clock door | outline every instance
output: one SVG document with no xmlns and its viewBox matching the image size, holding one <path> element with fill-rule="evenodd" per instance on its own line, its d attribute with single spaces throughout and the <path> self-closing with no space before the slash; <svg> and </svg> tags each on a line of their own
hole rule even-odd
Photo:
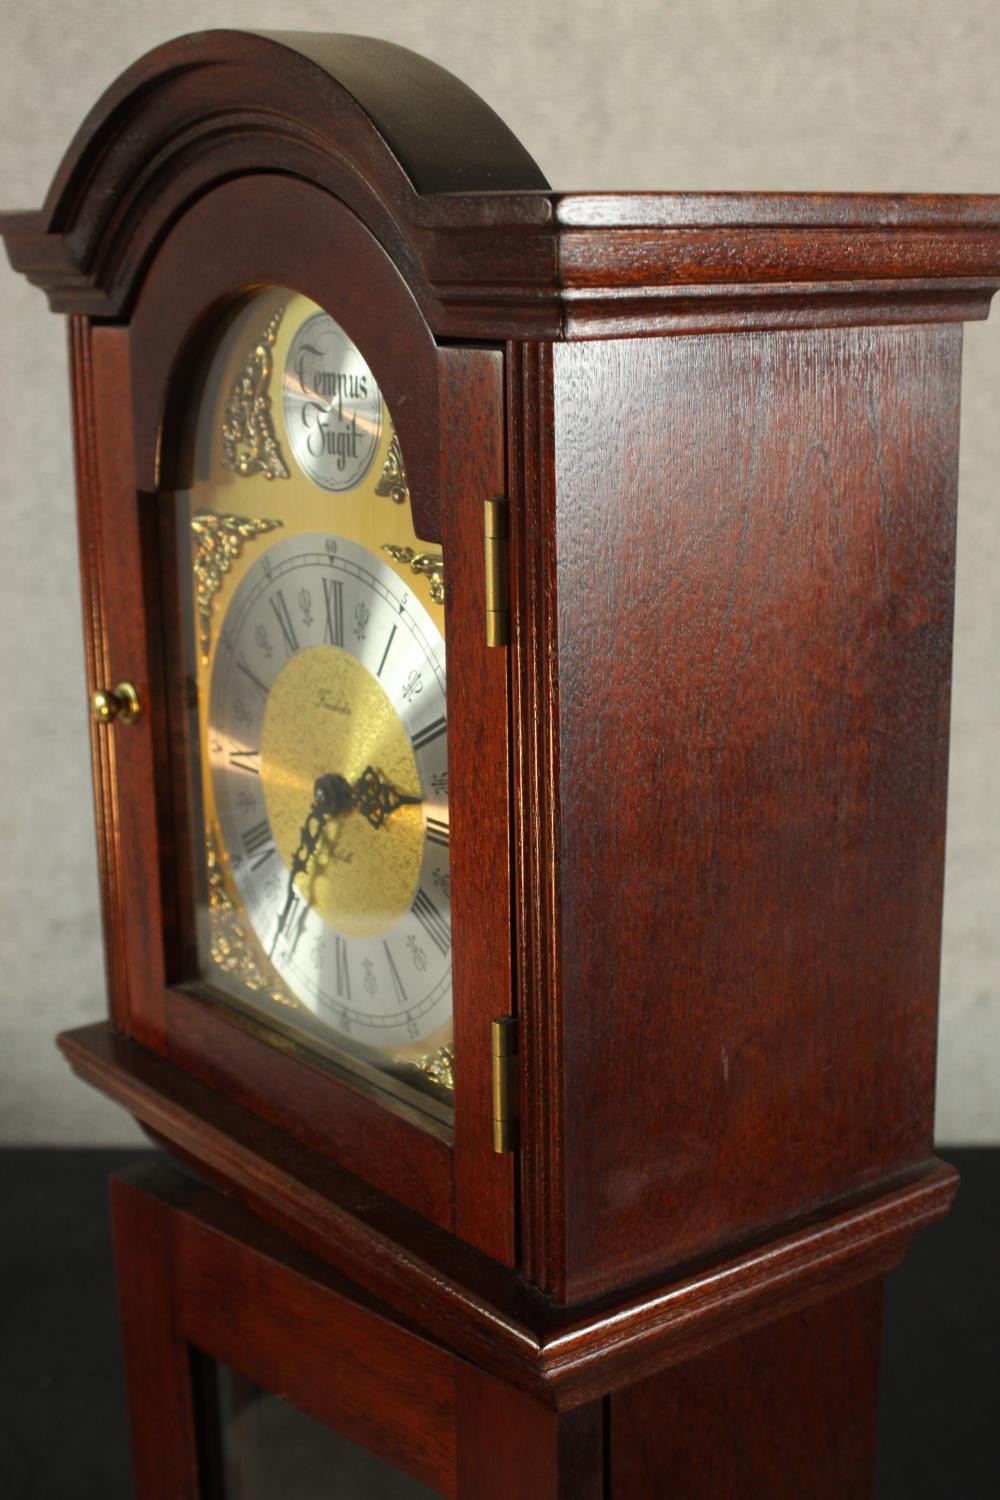
<svg viewBox="0 0 1000 1500">
<path fill-rule="evenodd" d="M 346 330 L 308 298 L 277 287 L 253 295 L 234 313 L 213 353 L 191 410 L 190 485 L 174 501 L 179 605 L 189 709 L 190 844 L 195 850 L 194 990 L 251 1018 L 280 1045 L 287 1040 L 448 1125 L 453 1117 L 454 1077 L 445 558 L 415 534 L 405 459 L 391 411 L 363 354 Z"/>
<path fill-rule="evenodd" d="M 99 680 L 133 679 L 144 708 L 134 728 L 98 732 L 98 793 L 111 837 L 108 916 L 115 1018 L 122 1032 L 251 1112 L 499 1260 L 514 1261 L 514 1158 L 494 1151 L 491 1022 L 512 1012 L 507 652 L 488 645 L 484 536 L 485 504 L 505 492 L 504 359 L 500 349 L 438 346 L 401 275 L 367 230 L 331 196 L 297 182 L 263 176 L 217 187 L 178 220 L 151 263 L 127 329 L 82 329 L 81 373 L 102 446 L 118 458 L 97 480 L 101 564 L 92 581 L 101 605 Z M 134 417 L 131 451 L 117 440 L 127 388 Z M 315 255 L 315 243 L 337 246 L 337 255 Z"/>
</svg>

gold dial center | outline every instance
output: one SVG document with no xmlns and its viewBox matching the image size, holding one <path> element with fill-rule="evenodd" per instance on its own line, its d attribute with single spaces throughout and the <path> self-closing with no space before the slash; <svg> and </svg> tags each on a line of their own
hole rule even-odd
<svg viewBox="0 0 1000 1500">
<path fill-rule="evenodd" d="M 261 741 L 261 776 L 270 829 L 286 867 L 290 867 L 313 801 L 315 781 L 322 775 L 341 775 L 352 787 L 369 766 L 401 795 L 421 797 L 421 784 L 410 740 L 388 696 L 372 673 L 348 652 L 331 644 L 302 649 L 290 659 L 273 682 L 265 708 Z M 403 805 L 390 814 L 382 828 L 373 827 L 358 808 L 327 821 L 309 867 L 295 881 L 302 896 L 330 926 L 347 936 L 374 936 L 389 929 L 413 902 L 423 855 L 423 818 L 420 805 Z"/>
</svg>

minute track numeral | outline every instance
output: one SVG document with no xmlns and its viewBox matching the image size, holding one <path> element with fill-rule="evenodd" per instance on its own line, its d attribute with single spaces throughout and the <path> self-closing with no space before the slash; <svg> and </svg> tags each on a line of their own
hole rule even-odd
<svg viewBox="0 0 1000 1500">
<path fill-rule="evenodd" d="M 343 584 L 341 580 L 332 580 L 324 576 L 323 581 L 325 612 L 325 624 L 324 639 L 326 643 L 344 647 Z"/>
<path fill-rule="evenodd" d="M 295 631 L 283 592 L 279 589 L 269 602 L 280 627 L 288 656 L 294 655 L 299 649 Z"/>
<path fill-rule="evenodd" d="M 389 967 L 398 1002 L 403 1006 L 407 1006 L 409 1001 L 387 942 L 383 940 L 382 944 Z"/>
<path fill-rule="evenodd" d="M 335 941 L 336 975 L 336 986 L 338 997 L 342 1000 L 351 1001 L 350 976 L 348 962 L 347 946 L 343 937 L 337 935 Z"/>
<path fill-rule="evenodd" d="M 268 693 L 268 689 L 266 686 L 248 665 L 244 657 L 240 656 L 237 661 L 237 666 L 251 682 L 262 698 L 266 700 Z"/>
<path fill-rule="evenodd" d="M 423 749 L 446 731 L 446 719 L 442 717 L 437 719 L 412 736 L 412 745 L 415 751 Z"/>
<path fill-rule="evenodd" d="M 268 821 L 265 819 L 240 835 L 245 857 L 252 871 L 258 870 L 276 851 Z"/>
<path fill-rule="evenodd" d="M 450 947 L 450 926 L 423 890 L 419 889 L 413 903 L 412 910 L 424 929 L 428 937 L 438 948 L 442 955 L 446 955 Z"/>
<path fill-rule="evenodd" d="M 447 848 L 449 845 L 449 824 L 437 819 L 428 817 L 426 821 L 427 840 Z"/>
<path fill-rule="evenodd" d="M 394 623 L 391 630 L 377 671 L 376 676 L 380 678 L 391 648 L 398 626 Z"/>
<path fill-rule="evenodd" d="M 259 776 L 260 772 L 260 749 L 247 749 L 230 750 L 228 758 L 229 766 L 233 769 Z"/>
</svg>

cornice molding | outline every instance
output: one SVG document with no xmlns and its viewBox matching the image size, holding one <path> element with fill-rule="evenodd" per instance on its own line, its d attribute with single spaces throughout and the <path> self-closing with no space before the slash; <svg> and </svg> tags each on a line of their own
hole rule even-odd
<svg viewBox="0 0 1000 1500">
<path fill-rule="evenodd" d="M 171 41 L 142 58 L 108 89 L 77 132 L 40 211 L 0 216 L 0 230 L 13 266 L 46 292 L 53 310 L 127 321 L 146 272 L 173 225 L 211 189 L 240 176 L 281 173 L 311 183 L 340 200 L 376 238 L 408 283 L 436 337 L 543 340 L 873 322 L 953 321 L 985 317 L 1000 276 L 1000 196 L 737 193 L 552 193 L 531 157 L 494 112 L 452 74 L 405 49 L 363 37 L 211 31 Z"/>
</svg>

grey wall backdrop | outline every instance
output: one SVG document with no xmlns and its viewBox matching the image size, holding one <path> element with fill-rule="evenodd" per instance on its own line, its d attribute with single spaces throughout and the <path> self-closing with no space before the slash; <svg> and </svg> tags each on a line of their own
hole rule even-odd
<svg viewBox="0 0 1000 1500">
<path fill-rule="evenodd" d="M 102 89 L 139 54 L 175 34 L 217 26 L 351 31 L 387 36 L 435 58 L 479 91 L 521 137 L 557 188 L 1000 191 L 1000 4 L 995 0 L 710 0 L 389 0 L 321 6 L 283 0 L 164 0 L 149 6 L 122 0 L 0 0 L 0 204 L 33 208 L 41 202 L 63 149 Z M 72 1080 L 51 1044 L 55 1031 L 101 1016 L 103 995 L 73 508 L 63 329 L 36 292 L 0 265 L 0 702 L 0 927 L 0 1141 L 84 1144 L 135 1140 L 136 1131 L 119 1111 Z M 994 666 L 1000 639 L 995 580 L 1000 574 L 1000 308 L 991 323 L 970 325 L 966 333 L 953 730 L 942 986 L 938 1135 L 943 1143 L 1000 1142 L 1000 923 L 1000 680 Z"/>
</svg>

